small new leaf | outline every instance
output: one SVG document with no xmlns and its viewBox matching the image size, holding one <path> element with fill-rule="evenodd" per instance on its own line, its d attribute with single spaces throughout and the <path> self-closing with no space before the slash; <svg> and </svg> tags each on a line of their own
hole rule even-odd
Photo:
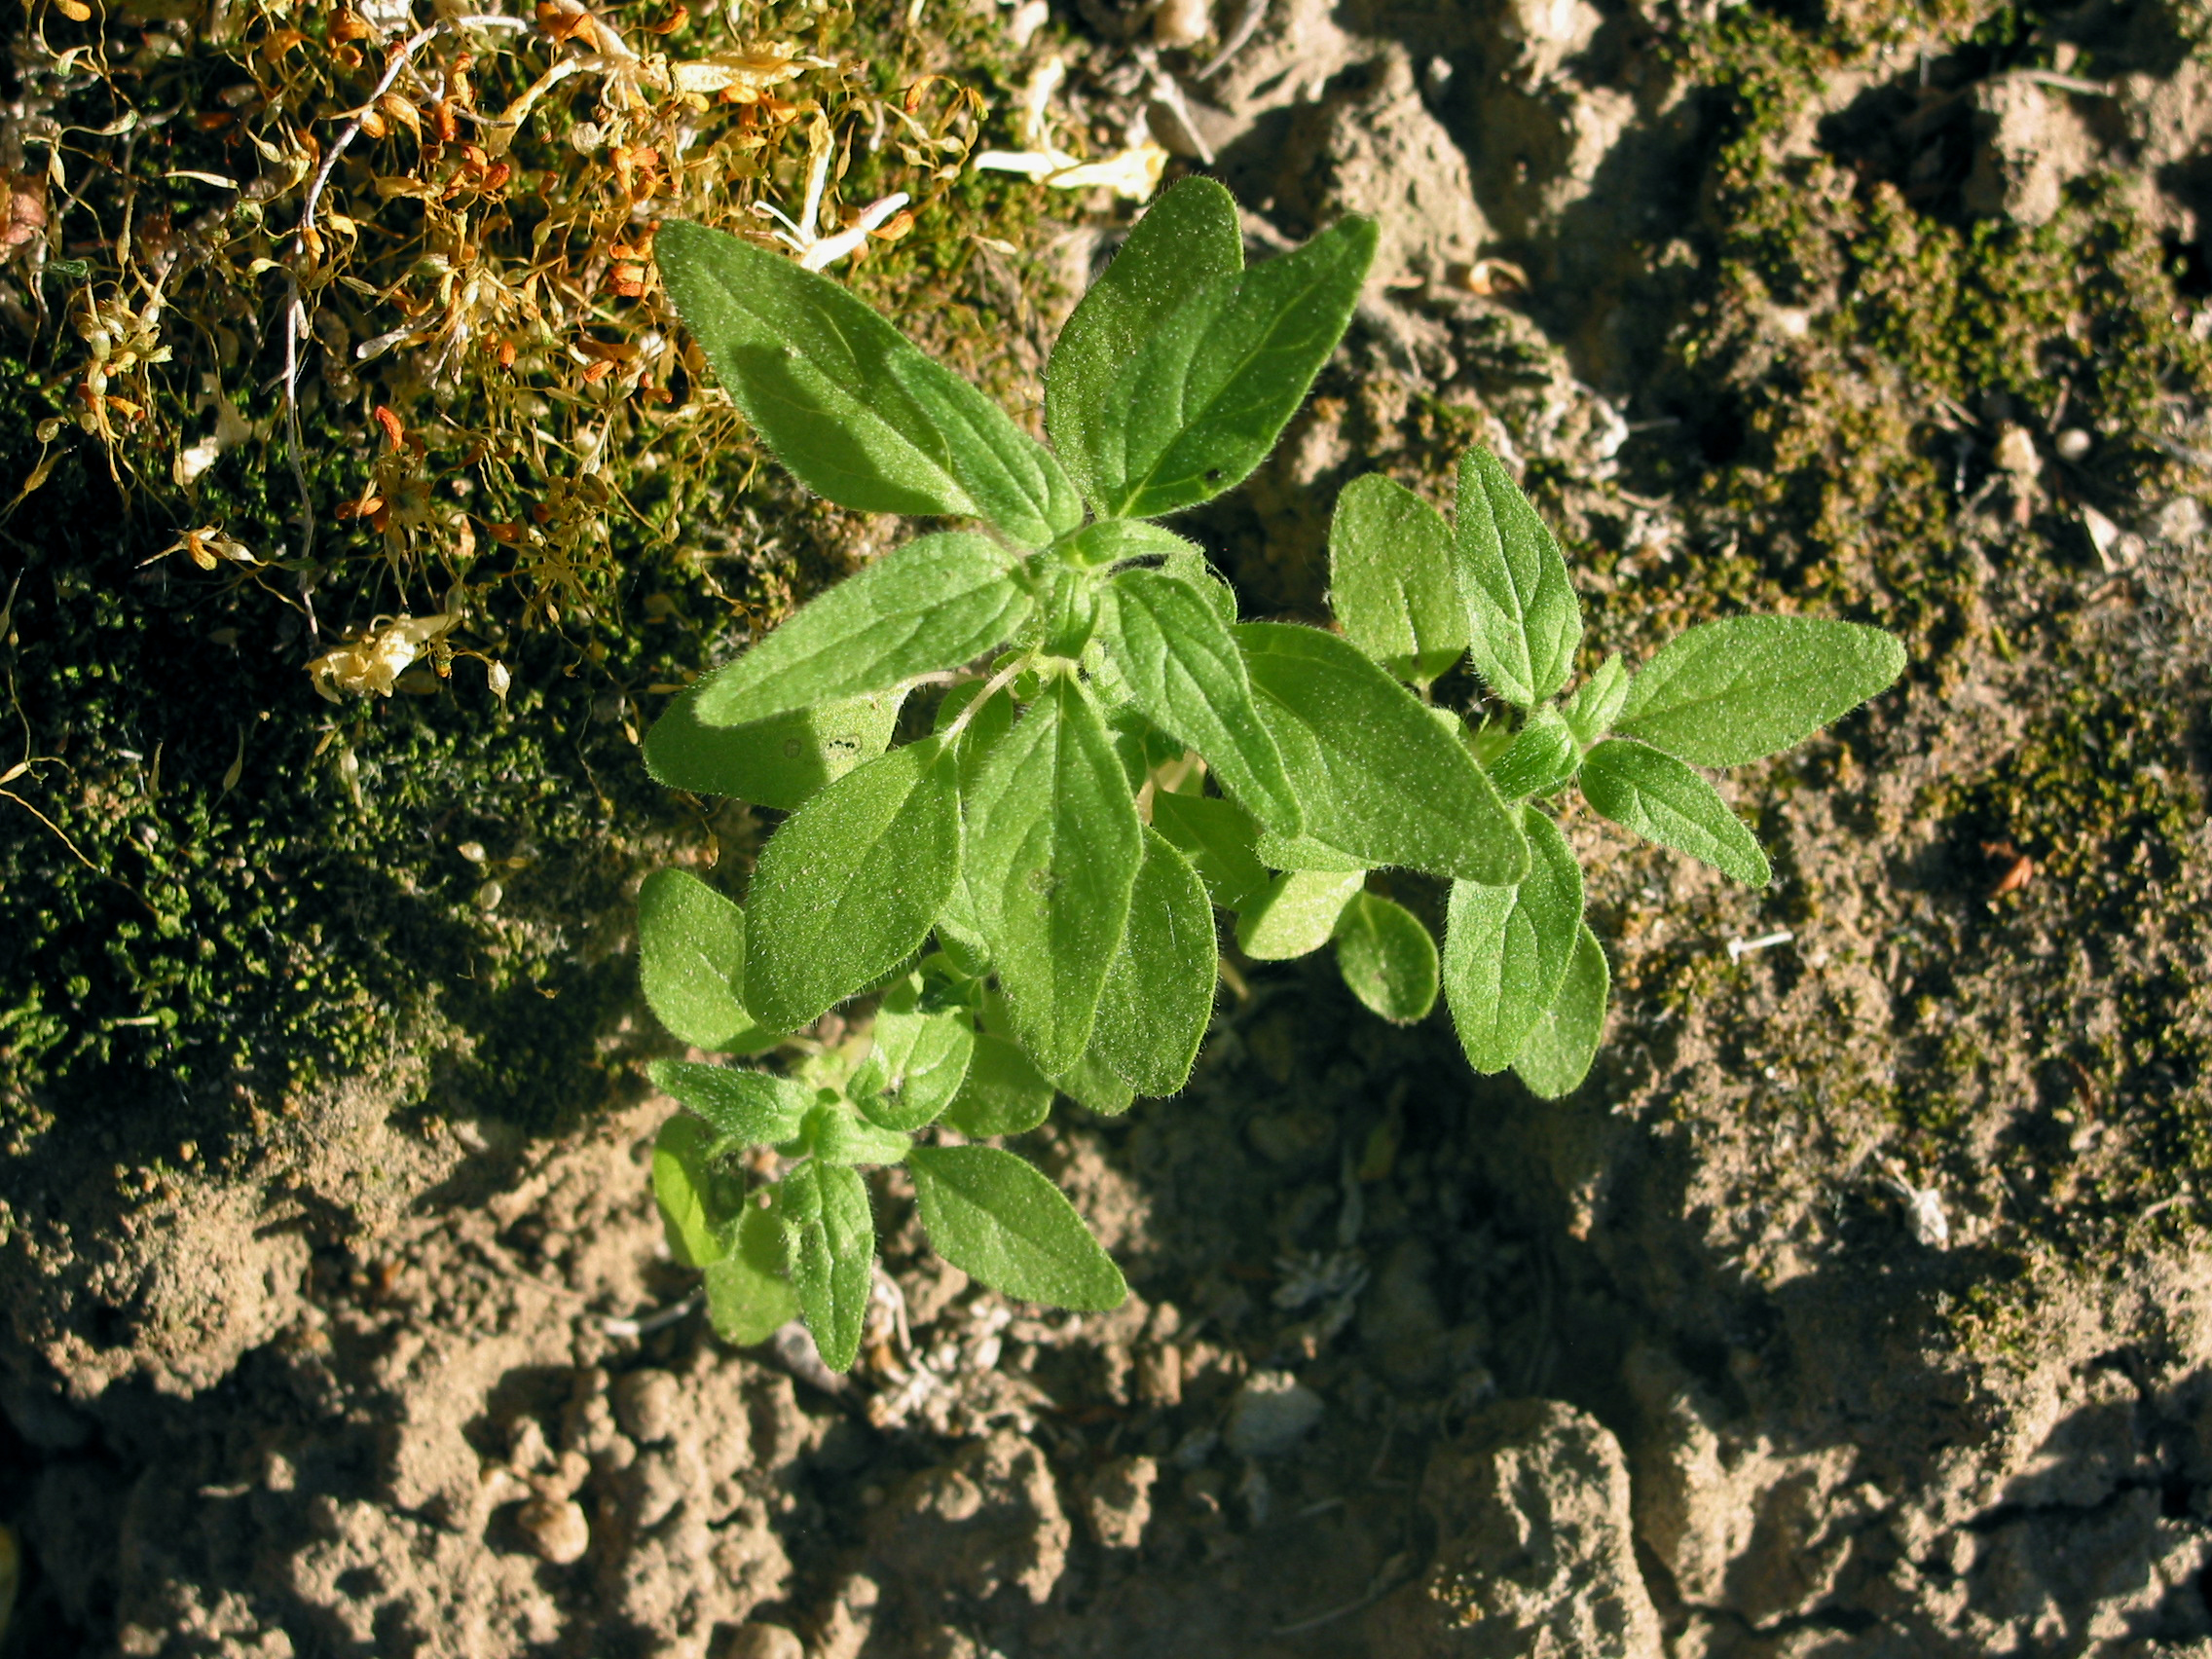
<svg viewBox="0 0 2212 1659">
<path fill-rule="evenodd" d="M 1619 654 L 1609 654 L 1582 686 L 1567 700 L 1561 712 L 1577 744 L 1585 751 L 1600 741 L 1615 721 L 1630 691 L 1630 678 Z"/>
<path fill-rule="evenodd" d="M 892 751 L 828 787 L 780 827 L 763 851 L 752 883 L 746 987 L 756 1019 L 785 1030 L 797 1030 L 837 1002 L 881 978 L 919 947 L 951 894 L 960 866 L 960 830 L 953 763 L 932 738 Z"/>
<path fill-rule="evenodd" d="M 1124 938 L 1106 976 L 1089 1053 L 1139 1092 L 1152 1097 L 1171 1096 L 1184 1087 L 1210 1020 L 1217 978 L 1218 949 L 1207 893 L 1188 863 L 1157 830 L 1148 830 Z"/>
<path fill-rule="evenodd" d="M 1612 738 L 1590 750 L 1578 778 L 1585 798 L 1598 814 L 1651 841 L 1692 856 L 1750 885 L 1765 886 L 1771 878 L 1770 865 L 1751 830 L 1736 817 L 1710 782 L 1674 756 L 1638 742 Z"/>
<path fill-rule="evenodd" d="M 1489 775 L 1502 796 L 1510 801 L 1549 793 L 1572 779 L 1582 756 L 1567 721 L 1557 709 L 1543 707 L 1535 710 L 1506 749 L 1490 764 Z"/>
<path fill-rule="evenodd" d="M 1527 875 L 1511 888 L 1455 882 L 1449 903 L 1441 977 L 1456 1029 L 1473 1069 L 1486 1074 L 1501 1072 L 1513 1062 L 1530 1031 L 1556 1000 L 1572 952 L 1583 904 L 1582 872 L 1563 835 L 1544 812 L 1528 806 L 1521 810 L 1532 856 Z"/>
<path fill-rule="evenodd" d="M 1519 707 L 1530 709 L 1552 697 L 1567 682 L 1582 629 L 1579 605 L 1556 539 L 1493 454 L 1479 446 L 1460 460 L 1456 513 L 1456 549 L 1459 590 L 1467 610 L 1471 651 L 1477 671 L 1493 691 Z"/>
<path fill-rule="evenodd" d="M 1602 945 L 1586 922 L 1579 926 L 1574 949 L 1555 1002 L 1530 1033 L 1512 1067 L 1531 1092 L 1543 1099 L 1559 1099 L 1572 1092 L 1586 1079 L 1603 1035 L 1609 985 L 1609 971 Z"/>
<path fill-rule="evenodd" d="M 985 1146 L 917 1148 L 908 1161 L 924 1230 L 939 1255 L 976 1279 L 1007 1296 L 1073 1309 L 1102 1311 L 1118 1307 L 1126 1297 L 1125 1281 L 1066 1198 L 1049 1179 L 1014 1154 Z"/>
<path fill-rule="evenodd" d="M 964 1013 L 925 1013 L 919 1008 L 915 980 L 887 994 L 873 1023 L 871 1051 L 854 1075 L 848 1091 L 856 1106 L 868 1121 L 886 1129 L 911 1133 L 931 1122 L 948 1106 L 960 1088 L 973 1055 L 976 1032 Z"/>
<path fill-rule="evenodd" d="M 708 725 L 743 725 L 816 704 L 889 690 L 917 676 L 957 668 L 1011 637 L 1033 608 L 1033 598 L 1014 574 L 1014 554 L 972 531 L 928 535 L 903 544 L 800 608 L 739 659 L 705 679 L 695 690 L 694 718 Z"/>
<path fill-rule="evenodd" d="M 1905 666 L 1902 643 L 1879 628 L 1834 620 L 1792 616 L 1750 615 L 1705 623 L 1669 642 L 1634 679 L 1612 728 L 1695 764 L 1720 767 L 1746 763 L 1788 749 L 1893 683 Z"/>
<path fill-rule="evenodd" d="M 1384 1019 L 1403 1024 L 1420 1020 L 1433 1006 L 1439 989 L 1439 960 L 1436 944 L 1423 924 L 1405 907 L 1380 895 L 1364 892 L 1355 894 L 1339 918 L 1334 934 L 1338 965 L 1346 983 L 1365 1006 Z"/>
<path fill-rule="evenodd" d="M 820 1162 L 845 1167 L 893 1164 L 903 1160 L 911 1146 L 910 1136 L 876 1126 L 860 1116 L 843 1101 L 815 1107 L 802 1133 L 807 1148 Z"/>
<path fill-rule="evenodd" d="M 1339 497 L 1329 533 L 1331 607 L 1346 637 L 1363 652 L 1402 678 L 1425 684 L 1449 669 L 1468 645 L 1467 611 L 1456 585 L 1452 530 L 1440 513 L 1414 493 L 1380 473 L 1355 478 Z"/>
</svg>

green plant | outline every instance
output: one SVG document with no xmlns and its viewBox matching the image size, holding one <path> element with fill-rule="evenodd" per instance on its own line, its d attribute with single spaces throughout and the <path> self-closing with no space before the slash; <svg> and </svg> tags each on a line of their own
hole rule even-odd
<svg viewBox="0 0 2212 1659">
<path fill-rule="evenodd" d="M 1123 1281 L 1052 1183 L 1012 1154 L 972 1142 L 1034 1128 L 1059 1090 L 1105 1114 L 1183 1087 L 1211 1017 L 1219 958 L 1213 907 L 1231 911 L 1247 957 L 1288 959 L 1332 943 L 1351 990 L 1387 1019 L 1419 1019 L 1442 988 L 1472 1064 L 1558 1097 L 1582 1082 L 1601 1037 L 1609 980 L 1572 852 L 1540 802 L 1575 783 L 1598 814 L 1756 885 L 1770 873 L 1756 841 L 1693 765 L 1732 766 L 1788 747 L 1895 680 L 1903 650 L 1879 629 L 1795 617 L 1745 616 L 1691 629 L 1634 676 L 1613 656 L 1565 699 L 1583 626 L 1558 544 L 1492 454 L 1462 461 L 1455 523 L 1380 476 L 1348 487 L 1331 528 L 1334 605 L 1344 632 L 1236 619 L 1235 597 L 1195 546 L 1152 522 L 1235 487 L 1266 455 L 1347 324 L 1375 244 L 1372 223 L 1350 218 L 1299 250 L 1247 271 L 1234 203 L 1218 184 L 1191 179 L 1161 198 L 1068 321 L 1048 368 L 1049 450 L 837 285 L 734 238 L 678 223 L 659 233 L 668 290 L 743 414 L 803 483 L 848 507 L 979 521 L 913 538 L 817 599 L 677 702 L 647 739 L 647 764 L 664 783 L 790 811 L 760 854 L 744 910 L 692 876 L 662 870 L 645 888 L 640 928 L 646 996 L 675 1036 L 739 1055 L 797 1043 L 795 1075 L 663 1061 L 654 1078 L 687 1109 L 663 1130 L 655 1183 L 678 1254 L 706 1271 L 717 1322 L 743 1340 L 802 1311 L 830 1366 L 849 1366 L 859 1345 L 875 1237 L 859 1164 L 905 1162 L 931 1241 L 948 1261 L 1008 1294 L 1083 1309 L 1118 1303 Z M 1386 866 L 1450 882 L 1443 954 L 1418 916 L 1366 884 Z M 870 1038 L 830 1048 L 790 1038 L 849 997 L 881 992 Z M 1501 709 L 1473 728 L 1427 690 L 1465 654 Z M 893 746 L 911 694 L 942 691 L 910 741 Z M 784 1174 L 749 1196 L 732 1161 L 756 1147 L 754 1168 Z M 915 1143 L 940 1119 L 961 1144 Z"/>
</svg>

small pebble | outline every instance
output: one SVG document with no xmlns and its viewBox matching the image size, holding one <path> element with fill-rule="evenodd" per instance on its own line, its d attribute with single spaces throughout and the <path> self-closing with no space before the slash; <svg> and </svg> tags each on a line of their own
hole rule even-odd
<svg viewBox="0 0 2212 1659">
<path fill-rule="evenodd" d="M 642 1444 L 652 1444 L 672 1439 L 678 1426 L 681 1399 L 681 1383 L 667 1371 L 647 1368 L 627 1373 L 614 1382 L 613 1402 L 617 1421 L 632 1438 Z"/>
<path fill-rule="evenodd" d="M 1159 46 L 1173 48 L 1193 46 L 1204 39 L 1210 30 L 1209 0 L 1161 0 L 1153 16 L 1153 36 Z"/>
<path fill-rule="evenodd" d="M 1180 1403 L 1182 1397 L 1181 1351 L 1174 1346 L 1163 1346 L 1140 1352 L 1135 1365 L 1137 1394 L 1144 1404 L 1159 1407 L 1172 1407 Z"/>
<path fill-rule="evenodd" d="M 2093 444 L 2092 435 L 2083 428 L 2070 427 L 2059 432 L 2054 441 L 2055 452 L 2061 459 L 2070 462 L 2078 461 L 2087 455 Z"/>
<path fill-rule="evenodd" d="M 1226 1439 L 1232 1451 L 1242 1457 L 1273 1456 L 1289 1450 L 1317 1423 L 1325 1408 L 1320 1396 L 1282 1371 L 1256 1372 L 1242 1384 L 1233 1402 Z"/>
<path fill-rule="evenodd" d="M 804 1644 L 794 1633 L 783 1626 L 757 1622 L 749 1622 L 737 1627 L 724 1651 L 727 1659 L 804 1659 Z"/>
<path fill-rule="evenodd" d="M 582 1508 L 572 1501 L 539 1497 L 524 1503 L 516 1519 L 539 1558 L 559 1567 L 571 1564 L 582 1558 L 590 1544 L 590 1529 Z"/>
</svg>

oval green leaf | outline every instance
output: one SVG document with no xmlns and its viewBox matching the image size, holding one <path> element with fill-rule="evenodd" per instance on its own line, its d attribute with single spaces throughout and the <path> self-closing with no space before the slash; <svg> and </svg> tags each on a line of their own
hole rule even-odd
<svg viewBox="0 0 2212 1659">
<path fill-rule="evenodd" d="M 697 718 L 698 687 L 678 694 L 648 731 L 645 745 L 646 770 L 658 783 L 701 794 L 723 795 L 779 810 L 795 810 L 818 790 L 886 750 L 904 695 L 896 690 L 794 711 L 737 726 L 712 725 Z"/>
<path fill-rule="evenodd" d="M 1609 991 L 1609 969 L 1601 943 L 1586 922 L 1579 927 L 1575 947 L 1555 1002 L 1530 1033 L 1512 1067 L 1531 1092 L 1543 1099 L 1560 1099 L 1578 1088 L 1588 1074 L 1602 1039 Z"/>
<path fill-rule="evenodd" d="M 1458 472 L 1455 543 L 1459 591 L 1467 611 L 1470 648 L 1477 671 L 1493 691 L 1521 708 L 1530 709 L 1552 697 L 1567 682 L 1582 631 L 1579 604 L 1557 540 L 1492 452 L 1479 446 L 1462 458 Z"/>
<path fill-rule="evenodd" d="M 1187 862 L 1157 830 L 1149 830 L 1122 943 L 1107 973 L 1089 1052 L 1140 1093 L 1154 1098 L 1173 1095 L 1186 1084 L 1212 1014 L 1219 958 L 1212 912 L 1203 886 Z"/>
<path fill-rule="evenodd" d="M 1794 616 L 1750 615 L 1704 623 L 1669 642 L 1632 681 L 1613 729 L 1693 763 L 1719 767 L 1747 763 L 1786 750 L 1895 682 L 1906 664 L 1902 643 L 1880 628 L 1835 620 Z"/>
<path fill-rule="evenodd" d="M 779 1186 L 778 1206 L 790 1232 L 790 1283 L 824 1362 L 833 1373 L 848 1371 L 857 1356 L 871 1287 L 875 1236 L 872 1213 L 865 1181 L 855 1169 L 809 1160 L 793 1169 Z"/>
<path fill-rule="evenodd" d="M 1329 531 L 1330 607 L 1352 645 L 1401 678 L 1426 683 L 1450 667 L 1468 643 L 1467 615 L 1455 577 L 1452 530 L 1440 513 L 1413 492 L 1381 473 L 1356 477 L 1339 497 Z"/>
<path fill-rule="evenodd" d="M 1014 1154 L 985 1146 L 916 1148 L 908 1162 L 924 1229 L 939 1255 L 984 1284 L 1010 1297 L 1077 1310 L 1103 1311 L 1120 1306 L 1126 1296 L 1126 1282 L 1062 1193 L 1047 1177 Z"/>
<path fill-rule="evenodd" d="M 795 1031 L 843 999 L 877 981 L 919 948 L 951 893 L 960 869 L 960 829 L 952 764 L 932 738 L 892 751 L 828 787 L 780 827 L 762 852 L 751 888 L 745 985 L 754 1014 L 765 1024 Z"/>
<path fill-rule="evenodd" d="M 887 691 L 917 676 L 958 668 L 1013 636 L 1033 608 L 1032 597 L 1014 574 L 1015 554 L 972 531 L 927 535 L 901 545 L 803 606 L 736 661 L 713 673 L 695 688 L 694 717 L 709 725 L 744 725 L 817 704 Z"/>
<path fill-rule="evenodd" d="M 713 1167 L 712 1153 L 719 1137 L 700 1119 L 679 1113 L 664 1122 L 656 1136 L 652 1160 L 651 1185 L 672 1257 L 682 1267 L 703 1268 L 726 1255 L 730 1247 L 729 1225 L 735 1211 L 722 1201 L 724 1179 Z"/>
<path fill-rule="evenodd" d="M 1305 811 L 1308 835 L 1372 866 L 1402 866 L 1461 879 L 1505 883 L 1518 879 L 1529 856 L 1515 819 L 1463 743 L 1437 721 L 1419 700 L 1345 640 L 1310 627 L 1249 622 L 1235 631 L 1248 664 L 1263 719 L 1273 734 Z"/>
<path fill-rule="evenodd" d="M 647 1004 L 677 1040 L 710 1051 L 749 1054 L 772 1046 L 782 1038 L 756 1023 L 742 1004 L 746 922 L 741 907 L 687 871 L 661 868 L 649 874 L 639 893 L 640 977 Z"/>
<path fill-rule="evenodd" d="M 1736 817 L 1711 783 L 1676 757 L 1632 740 L 1610 739 L 1589 751 L 1578 779 L 1584 797 L 1598 814 L 1651 841 L 1692 856 L 1750 885 L 1765 886 L 1771 878 L 1771 866 L 1751 831 Z"/>
<path fill-rule="evenodd" d="M 1488 1075 L 1505 1070 L 1514 1060 L 1530 1031 L 1554 1001 L 1572 953 L 1583 905 L 1583 876 L 1570 847 L 1547 815 L 1527 806 L 1522 814 L 1532 856 L 1528 874 L 1511 888 L 1455 882 L 1449 902 L 1441 976 L 1455 1025 L 1473 1069 Z"/>
<path fill-rule="evenodd" d="M 1129 568 L 1113 576 L 1099 619 L 1101 641 L 1137 706 L 1150 720 L 1204 758 L 1225 790 L 1263 822 L 1284 833 L 1296 833 L 1302 825 L 1301 811 L 1276 746 L 1255 706 L 1248 672 L 1232 630 L 1198 586 L 1162 571 Z"/>
<path fill-rule="evenodd" d="M 1121 762 L 1088 690 L 1069 678 L 1053 681 L 993 752 L 973 791 L 967 816 L 968 892 L 976 904 L 987 954 L 1008 999 L 1013 1032 L 1047 1075 L 1070 1069 L 1088 1048 L 1105 974 L 1120 941 L 1142 855 L 1142 830 Z"/>
<path fill-rule="evenodd" d="M 1377 242 L 1375 221 L 1352 216 L 1296 250 L 1248 270 L 1217 276 L 1163 317 L 1116 382 L 1105 406 L 1091 466 L 1103 516 L 1152 518 L 1196 505 L 1238 485 L 1267 454 L 1343 335 L 1361 292 Z"/>
<path fill-rule="evenodd" d="M 1439 988 L 1439 961 L 1436 943 L 1420 921 L 1403 906 L 1386 898 L 1364 891 L 1354 895 L 1340 917 L 1334 933 L 1338 965 L 1346 984 L 1366 1007 L 1386 1020 L 1402 1024 L 1421 1020 L 1433 1007 Z"/>
<path fill-rule="evenodd" d="M 1160 196 L 1138 221 L 1106 270 L 1087 291 L 1054 343 L 1046 374 L 1046 422 L 1059 455 L 1088 499 L 1103 512 L 1108 482 L 1118 475 L 1122 433 L 1128 414 L 1123 388 L 1130 365 L 1150 339 L 1214 280 L 1235 276 L 1244 265 L 1239 213 L 1228 190 L 1211 179 L 1193 175 Z"/>
<path fill-rule="evenodd" d="M 656 1060 L 647 1069 L 652 1083 L 719 1134 L 750 1145 L 771 1145 L 792 1140 L 814 1102 L 813 1091 L 792 1080 L 763 1071 L 685 1061 Z"/>
<path fill-rule="evenodd" d="M 890 323 L 833 280 L 803 269 L 783 255 L 695 224 L 677 220 L 659 228 L 654 250 L 669 295 L 739 408 L 781 461 L 809 487 L 832 500 L 861 511 L 985 517 L 1025 546 L 1041 546 L 1081 522 L 1081 499 L 1057 461 L 982 392 L 913 348 Z"/>
</svg>

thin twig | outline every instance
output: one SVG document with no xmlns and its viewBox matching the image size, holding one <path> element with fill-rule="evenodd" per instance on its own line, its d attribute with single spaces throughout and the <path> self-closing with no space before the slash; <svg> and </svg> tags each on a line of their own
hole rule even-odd
<svg viewBox="0 0 2212 1659">
<path fill-rule="evenodd" d="M 1250 40 L 1267 15 L 1268 7 L 1267 0 L 1247 0 L 1244 9 L 1217 53 L 1198 73 L 1194 80 L 1203 83 L 1224 68 Z"/>
</svg>

